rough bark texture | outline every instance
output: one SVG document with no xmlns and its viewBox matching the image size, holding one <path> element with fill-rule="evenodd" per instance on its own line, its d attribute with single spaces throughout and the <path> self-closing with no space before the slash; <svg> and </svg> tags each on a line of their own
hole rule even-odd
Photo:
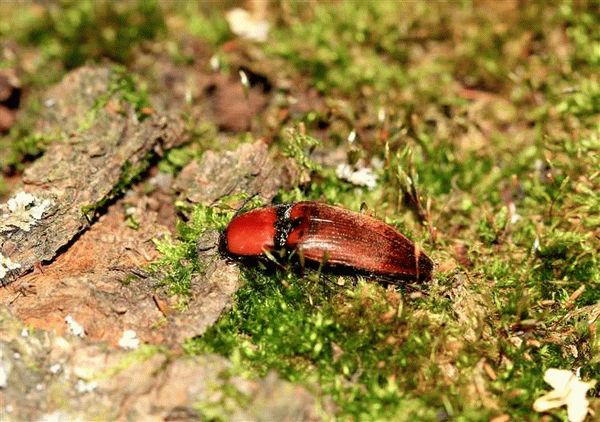
<svg viewBox="0 0 600 422">
<path fill-rule="evenodd" d="M 187 308 L 183 311 L 179 310 L 180 299 L 157 287 L 156 281 L 149 278 L 143 268 L 159 256 L 151 240 L 168 234 L 174 225 L 172 197 L 158 188 L 149 196 L 137 188 L 107 209 L 106 213 L 50 264 L 37 271 L 21 277 L 9 286 L 0 290 L 0 303 L 8 304 L 12 312 L 31 327 L 63 333 L 68 329 L 64 321 L 67 314 L 73 317 L 84 327 L 87 338 L 116 345 L 124 330 L 134 330 L 142 342 L 167 345 L 171 348 L 179 348 L 185 339 L 203 334 L 232 304 L 234 295 L 239 286 L 239 268 L 219 256 L 215 246 L 219 237 L 205 239 L 206 246 L 202 248 L 201 255 L 207 270 L 194 278 Z M 128 224 L 127 218 L 136 217 L 139 229 L 132 229 Z"/>
<path fill-rule="evenodd" d="M 88 338 L 81 339 L 68 335 L 62 337 L 47 331 L 31 330 L 15 319 L 4 309 L 0 307 L 0 370 L 6 378 L 0 388 L 1 420 L 6 421 L 43 420 L 136 420 L 142 421 L 197 420 L 204 411 L 217 410 L 222 419 L 247 421 L 258 420 L 293 421 L 318 419 L 315 399 L 302 387 L 291 385 L 272 374 L 263 379 L 253 381 L 226 376 L 230 365 L 226 359 L 212 355 L 194 357 L 176 356 L 155 348 L 147 347 L 131 352 L 109 349 L 102 345 L 92 344 Z M 230 397 L 223 396 L 223 391 L 231 391 Z"/>
<path fill-rule="evenodd" d="M 63 333 L 68 329 L 63 319 L 70 314 L 84 327 L 87 337 L 96 341 L 104 341 L 116 345 L 123 331 L 128 329 L 134 330 L 143 342 L 160 343 L 165 341 L 167 328 L 164 324 L 165 317 L 155 302 L 158 298 L 155 294 L 153 283 L 146 279 L 126 279 L 158 256 L 151 239 L 169 233 L 169 229 L 160 223 L 159 203 L 131 194 L 107 209 L 107 214 L 101 217 L 66 250 L 51 263 L 40 270 L 21 277 L 8 287 L 0 290 L 0 302 L 8 304 L 12 312 L 31 327 Z M 128 227 L 125 219 L 127 211 L 135 210 L 140 217 L 138 231 Z"/>
<path fill-rule="evenodd" d="M 113 205 L 75 242 L 49 265 L 18 279 L 10 288 L 0 290 L 0 303 L 10 303 L 12 312 L 32 327 L 63 333 L 66 329 L 64 318 L 70 314 L 83 325 L 89 338 L 116 345 L 123 330 L 133 329 L 144 342 L 178 347 L 187 338 L 202 335 L 233 302 L 233 297 L 239 286 L 239 270 L 237 266 L 226 261 L 217 253 L 218 233 L 209 233 L 199 241 L 199 258 L 205 262 L 206 271 L 192 279 L 191 293 L 186 311 L 178 311 L 178 299 L 155 287 L 155 281 L 144 277 L 143 267 L 156 258 L 157 254 L 151 240 L 167 233 L 174 225 L 173 199 L 169 194 L 172 182 L 157 175 L 147 182 L 155 188 L 151 196 L 137 188 Z M 290 172 L 282 166 L 277 166 L 268 153 L 265 143 L 257 142 L 240 146 L 236 152 L 206 152 L 200 163 L 192 163 L 177 180 L 177 187 L 182 196 L 195 202 L 212 203 L 227 194 L 243 192 L 249 194 L 258 193 L 269 201 L 280 186 L 290 180 Z M 127 225 L 127 216 L 136 218 L 140 229 L 134 230 Z M 142 278 L 136 277 L 130 278 L 130 274 L 142 274 Z M 89 223 L 85 220 L 79 220 L 84 227 Z M 26 233 L 35 236 L 34 228 Z"/>
<path fill-rule="evenodd" d="M 237 266 L 223 259 L 215 257 L 204 261 L 209 265 L 207 270 L 204 274 L 193 277 L 191 289 L 192 295 L 185 312 L 176 312 L 168 316 L 169 327 L 168 332 L 170 336 L 169 343 L 180 344 L 186 339 L 202 335 L 211 326 L 216 323 L 221 314 L 231 308 L 235 294 L 240 286 L 240 272 Z"/>
<path fill-rule="evenodd" d="M 198 243 L 199 258 L 205 262 L 206 271 L 194 277 L 186 311 L 178 311 L 178 299 L 155 287 L 155 281 L 144 277 L 142 268 L 158 256 L 151 240 L 167 233 L 174 226 L 170 182 L 158 175 L 147 182 L 155 188 L 151 196 L 137 188 L 109 208 L 96 222 L 53 262 L 41 270 L 22 277 L 7 289 L 0 290 L 0 303 L 10 303 L 12 312 L 31 326 L 63 333 L 67 329 L 63 319 L 70 314 L 83 325 L 89 338 L 115 345 L 124 330 L 131 329 L 146 343 L 167 344 L 176 348 L 187 338 L 202 335 L 232 304 L 234 295 L 239 286 L 239 270 L 237 266 L 226 261 L 217 253 L 218 233 L 207 233 Z M 258 142 L 239 146 L 240 155 L 229 152 L 214 153 L 209 151 L 190 175 L 198 174 L 197 178 L 179 177 L 178 186 L 182 196 L 211 204 L 227 193 L 245 192 L 249 195 L 258 192 L 269 201 L 288 176 L 283 167 L 277 167 L 269 155 L 265 144 Z M 138 231 L 128 227 L 126 217 L 135 216 L 139 225 Z M 141 278 L 128 276 L 132 274 L 142 274 Z M 208 177 L 213 171 L 216 177 Z"/>
<path fill-rule="evenodd" d="M 60 125 L 61 140 L 52 144 L 42 158 L 32 165 L 24 174 L 22 191 L 29 193 L 37 200 L 20 211 L 25 212 L 32 206 L 45 205 L 39 218 L 17 215 L 6 206 L 0 224 L 0 253 L 18 265 L 1 282 L 6 284 L 18 276 L 31 270 L 35 264 L 53 259 L 58 251 L 89 226 L 96 210 L 110 200 L 140 172 L 147 168 L 149 157 L 153 154 L 161 154 L 163 150 L 179 144 L 182 140 L 183 124 L 177 119 L 165 116 L 153 116 L 139 123 L 134 110 L 127 104 L 116 105 L 117 98 L 108 106 L 95 109 L 95 100 L 109 89 L 111 74 L 105 69 L 83 68 L 67 76 L 63 82 L 53 89 L 45 104 L 50 109 L 40 125 L 46 133 L 55 132 Z"/>
<path fill-rule="evenodd" d="M 300 179 L 301 173 L 296 167 L 292 160 L 275 160 L 264 142 L 258 141 L 251 144 L 241 144 L 236 150 L 217 153 L 208 150 L 199 161 L 193 161 L 184 168 L 178 176 L 175 182 L 175 189 L 181 192 L 181 197 L 191 203 L 209 205 L 213 204 L 225 196 L 242 193 L 261 196 L 265 201 L 270 201 L 282 186 L 287 186 Z"/>
<path fill-rule="evenodd" d="M 219 233 L 210 231 L 201 236 L 197 243 L 198 258 L 204 263 L 205 271 L 201 274 L 195 275 L 191 282 L 191 296 L 188 300 L 186 310 L 182 312 L 175 312 L 167 311 L 168 328 L 166 332 L 169 337 L 166 341 L 177 346 L 187 339 L 200 336 L 219 319 L 222 313 L 230 309 L 234 300 L 234 296 L 240 286 L 240 272 L 238 266 L 224 259 L 219 255 L 218 246 Z M 174 309 L 169 304 L 169 298 L 163 298 L 164 309 Z"/>
</svg>

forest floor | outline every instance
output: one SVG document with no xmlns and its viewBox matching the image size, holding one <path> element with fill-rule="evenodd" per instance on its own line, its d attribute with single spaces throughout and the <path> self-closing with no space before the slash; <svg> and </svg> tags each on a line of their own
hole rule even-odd
<svg viewBox="0 0 600 422">
<path fill-rule="evenodd" d="M 0 3 L 0 341 L 0 419 L 5 420 L 452 420 L 591 420 L 600 413 L 600 327 L 600 5 L 596 2 L 354 2 L 246 2 L 234 13 L 237 2 L 90 2 Z M 299 272 L 294 264 L 236 263 L 218 252 L 219 235 L 238 209 L 312 199 L 373 215 L 398 229 L 422 248 L 436 264 L 429 282 L 383 283 L 375 277 L 330 274 L 327 269 Z M 550 406 L 544 395 L 554 390 L 558 399 Z"/>
</svg>

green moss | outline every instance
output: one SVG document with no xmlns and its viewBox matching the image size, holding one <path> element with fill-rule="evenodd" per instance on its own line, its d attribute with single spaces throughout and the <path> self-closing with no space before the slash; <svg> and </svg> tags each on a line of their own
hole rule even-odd
<svg viewBox="0 0 600 422">
<path fill-rule="evenodd" d="M 594 252 L 588 242 L 590 236 L 573 232 L 566 232 L 556 231 L 548 235 L 548 240 L 543 240 L 537 254 L 542 262 L 542 267 L 540 271 L 548 275 L 547 279 L 555 278 L 560 279 L 565 278 L 574 281 L 589 280 L 594 274 L 597 267 L 594 257 Z M 556 267 L 552 264 L 560 262 L 560 267 Z"/>
<path fill-rule="evenodd" d="M 300 130 L 291 128 L 287 130 L 284 143 L 282 147 L 282 153 L 286 156 L 294 159 L 301 168 L 304 168 L 309 171 L 318 171 L 321 167 L 313 161 L 309 156 L 320 143 L 318 139 L 304 133 Z"/>
<path fill-rule="evenodd" d="M 87 130 L 93 123 L 97 116 L 98 112 L 105 108 L 110 100 L 123 101 L 133 108 L 139 120 L 141 121 L 148 117 L 151 106 L 147 91 L 133 75 L 125 68 L 121 66 L 113 65 L 107 90 L 96 98 L 93 105 L 89 111 L 85 120 L 79 127 L 80 131 Z"/>
<path fill-rule="evenodd" d="M 181 169 L 195 158 L 197 158 L 198 154 L 191 146 L 184 146 L 183 147 L 175 148 L 167 152 L 163 158 L 159 163 L 159 171 L 173 175 L 177 174 Z"/>
<path fill-rule="evenodd" d="M 166 152 L 163 158 L 158 162 L 159 171 L 170 174 L 175 175 L 189 163 L 195 159 L 200 159 L 204 151 L 218 149 L 222 147 L 218 137 L 218 130 L 214 122 L 206 121 L 197 122 L 192 117 L 187 116 L 186 125 L 186 131 L 189 141 L 185 145 L 174 148 Z"/>
<path fill-rule="evenodd" d="M 580 86 L 572 87 L 563 101 L 558 104 L 557 109 L 560 112 L 569 115 L 597 117 L 598 113 L 600 113 L 600 80 L 594 79 L 585 79 L 580 82 Z"/>
<path fill-rule="evenodd" d="M 82 206 L 81 210 L 83 214 L 88 220 L 92 220 L 97 217 L 98 211 L 102 210 L 116 198 L 121 195 L 136 182 L 140 180 L 141 177 L 149 167 L 155 154 L 153 153 L 149 153 L 135 165 L 128 161 L 122 166 L 120 178 L 115 186 L 111 189 L 109 193 L 96 203 Z"/>
<path fill-rule="evenodd" d="M 395 310 L 377 294 L 371 293 L 369 285 L 360 284 L 355 291 L 346 292 L 321 283 L 298 279 L 290 275 L 280 275 L 284 280 L 278 281 L 259 272 L 249 271 L 245 275 L 246 285 L 238 294 L 236 308 L 200 339 L 188 342 L 185 347 L 189 353 L 214 351 L 231 356 L 236 355 L 242 365 L 250 364 L 260 374 L 265 374 L 270 368 L 276 368 L 280 374 L 293 381 L 308 381 L 316 377 L 326 392 L 335 394 L 338 399 L 345 398 L 346 412 L 357 416 L 364 412 L 369 412 L 368 407 L 379 401 L 375 397 L 383 398 L 386 402 L 401 398 L 399 391 L 388 383 L 387 376 L 408 362 L 403 359 L 374 378 L 371 373 L 380 360 L 378 348 L 386 349 L 389 354 L 394 347 L 385 345 L 385 340 L 395 329 L 391 326 L 381 333 L 380 313 Z M 356 401 L 359 386 L 344 386 L 346 380 L 358 375 L 369 396 Z M 411 347 L 425 347 L 430 340 L 418 338 Z M 355 296 L 345 305 L 346 295 Z M 367 374 L 364 380 L 360 377 L 364 370 Z M 351 315 L 357 311 L 362 315 Z M 362 307 L 355 307 L 358 301 Z"/>
<path fill-rule="evenodd" d="M 151 264 L 150 269 L 162 280 L 161 284 L 167 287 L 171 293 L 184 296 L 189 296 L 192 276 L 201 272 L 203 267 L 197 256 L 196 241 L 201 235 L 209 230 L 223 230 L 231 215 L 231 211 L 222 211 L 217 208 L 211 208 L 198 205 L 191 213 L 188 223 L 181 222 L 177 223 L 177 238 L 173 239 L 169 237 L 155 240 L 156 248 L 161 254 L 161 258 Z"/>
<path fill-rule="evenodd" d="M 187 22 L 189 33 L 215 46 L 220 46 L 231 38 L 232 35 L 228 25 L 223 15 L 222 10 L 218 10 L 219 4 L 208 5 L 208 4 L 188 2 L 183 2 L 178 6 L 181 6 L 188 18 Z M 204 9 L 204 13 L 198 13 L 199 9 Z"/>
<path fill-rule="evenodd" d="M 275 201 L 320 200 L 358 210 L 366 207 L 419 242 L 438 264 L 432 283 L 386 289 L 370 280 L 337 279 L 325 271 L 318 275 L 242 267 L 244 283 L 233 308 L 202 338 L 185 342 L 187 353 L 219 352 L 234 362 L 230 376 L 262 376 L 273 369 L 290 381 L 302 383 L 325 400 L 333 399 L 335 416 L 344 419 L 486 420 L 507 413 L 513 420 L 531 419 L 533 401 L 549 388 L 542 379 L 546 368 L 578 368 L 585 379 L 600 379 L 598 328 L 592 324 L 599 300 L 600 165 L 598 8 L 595 2 L 497 4 L 421 2 L 283 2 L 269 7 L 270 37 L 267 44 L 249 43 L 231 34 L 222 15 L 228 5 L 165 4 L 171 34 L 165 52 L 180 52 L 178 64 L 203 63 L 204 58 L 216 53 L 226 73 L 241 63 L 268 75 L 274 88 L 265 113 L 257 116 L 257 130 L 313 177 L 308 184 L 279 193 Z M 37 84 L 61 75 L 63 66 L 107 56 L 126 64 L 141 41 L 160 38 L 164 24 L 156 4 L 98 5 L 88 2 L 41 7 L 41 15 L 18 13 L 0 23 L 1 34 L 23 40 L 42 51 L 41 67 L 50 71 L 24 78 Z M 203 272 L 195 250 L 197 238 L 210 230 L 222 230 L 233 212 L 225 206 L 191 208 L 188 223 L 179 223 L 177 237 L 156 242 L 162 257 L 151 269 L 173 294 L 187 296 L 192 277 Z M 334 168 L 316 164 L 315 156 L 338 159 L 332 151 L 345 146 L 349 161 L 380 159 L 378 186 L 372 192 L 337 179 Z M 208 148 L 223 148 L 214 125 L 205 132 L 190 119 L 191 145 L 170 152 L 158 165 L 173 175 Z M 39 155 L 48 139 L 38 139 L 24 127 L 12 133 L 2 162 L 20 169 L 25 158 Z M 123 72 L 96 106 L 98 111 L 112 95 L 133 105 L 141 119 L 146 105 L 135 77 Z M 205 419 L 227 419 L 233 409 L 248 406 L 248 397 L 225 385 L 220 401 L 196 406 Z M 104 41 L 112 26 L 96 10 L 113 8 L 132 25 L 121 25 L 123 45 Z M 80 37 L 76 32 L 85 21 L 107 30 Z M 276 126 L 289 105 L 292 133 Z M 321 97 L 314 103 L 304 87 L 316 88 Z M 198 37 L 208 51 L 187 47 Z M 359 135 L 351 146 L 345 142 L 352 129 Z M 556 410 L 551 417 L 566 418 L 565 410 Z M 133 180 L 125 175 L 121 189 Z M 40 16 L 51 16 L 49 27 Z M 598 412 L 598 399 L 590 398 Z"/>
<path fill-rule="evenodd" d="M 378 2 L 360 5 L 356 2 L 345 2 L 339 5 L 324 3 L 311 9 L 302 4 L 288 3 L 289 22 L 287 26 L 274 28 L 271 42 L 266 47 L 267 52 L 292 64 L 301 72 L 308 73 L 313 84 L 319 90 L 325 92 L 331 89 L 338 89 L 346 93 L 359 90 L 365 86 L 373 86 L 382 90 L 391 85 L 405 83 L 408 78 L 402 65 L 406 60 L 407 52 L 406 45 L 402 41 L 403 34 L 397 30 L 397 25 L 400 9 L 388 2 Z"/>
<path fill-rule="evenodd" d="M 3 153 L 0 156 L 0 173 L 11 170 L 22 171 L 24 167 L 24 163 L 40 156 L 45 150 L 48 144 L 55 141 L 60 137 L 56 134 L 50 133 L 42 134 L 34 130 L 36 121 L 41 108 L 41 104 L 40 100 L 36 95 L 27 100 L 19 114 L 19 118 L 15 124 L 5 136 L 0 137 L 0 149 Z"/>
<path fill-rule="evenodd" d="M 145 41 L 152 40 L 164 31 L 164 20 L 157 1 L 136 1 L 117 4 L 109 1 L 86 1 L 64 1 L 46 5 L 35 13 L 22 13 L 22 9 L 13 9 L 12 14 L 15 19 L 8 20 L 0 28 L 4 36 L 16 37 L 22 44 L 34 46 L 40 50 L 46 61 L 59 60 L 68 69 L 80 66 L 90 60 L 97 61 L 105 58 L 124 63 L 131 59 L 133 50 Z"/>
<path fill-rule="evenodd" d="M 423 315 L 417 319 L 411 316 L 425 304 L 406 301 L 398 291 L 362 281 L 349 288 L 341 287 L 324 278 L 319 281 L 299 278 L 288 273 L 279 273 L 274 277 L 249 269 L 244 272 L 245 285 L 238 293 L 235 307 L 200 339 L 189 340 L 184 346 L 189 353 L 218 352 L 230 357 L 240 365 L 237 370 L 246 373 L 251 370 L 262 376 L 274 368 L 288 380 L 310 383 L 317 382 L 326 394 L 332 396 L 339 407 L 338 416 L 344 418 L 401 418 L 415 417 L 431 421 L 447 405 L 454 409 L 466 409 L 456 391 L 422 394 L 417 395 L 410 393 L 424 384 L 441 386 L 440 368 L 429 360 L 429 355 L 444 347 L 445 337 L 438 322 Z M 487 413 L 470 409 L 480 417 Z"/>
<path fill-rule="evenodd" d="M 594 2 L 573 3 L 569 2 L 562 5 L 559 10 L 561 19 L 567 24 L 567 28 L 566 32 L 568 36 L 573 43 L 572 61 L 574 66 L 600 66 L 600 48 L 598 45 L 598 34 L 597 29 L 600 22 L 597 6 Z"/>
<path fill-rule="evenodd" d="M 0 176 L 0 197 L 1 197 L 8 193 L 8 186 L 7 186 L 3 176 L 1 174 Z"/>
</svg>

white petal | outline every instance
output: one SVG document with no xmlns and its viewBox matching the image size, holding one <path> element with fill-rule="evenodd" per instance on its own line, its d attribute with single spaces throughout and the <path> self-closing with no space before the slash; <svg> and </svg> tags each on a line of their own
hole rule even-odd
<svg viewBox="0 0 600 422">
<path fill-rule="evenodd" d="M 236 8 L 226 12 L 226 19 L 233 33 L 242 37 L 262 42 L 267 40 L 270 25 L 267 21 L 256 18 L 246 10 L 240 8 Z"/>
<path fill-rule="evenodd" d="M 554 388 L 554 390 L 537 399 L 533 405 L 534 410 L 540 412 L 544 412 L 548 410 L 566 405 L 569 422 L 583 422 L 587 415 L 589 402 L 586 398 L 587 391 L 595 385 L 595 381 L 587 382 L 580 381 L 579 372 L 574 373 L 568 370 L 549 368 L 544 375 L 544 380 Z"/>
<path fill-rule="evenodd" d="M 567 402 L 567 414 L 569 422 L 583 422 L 586 417 L 588 413 L 588 407 L 589 403 L 587 399 L 580 397 L 575 400 Z"/>
<path fill-rule="evenodd" d="M 353 172 L 351 167 L 347 164 L 346 163 L 342 163 L 337 166 L 336 171 L 336 176 L 341 179 L 347 180 L 351 177 Z"/>
<path fill-rule="evenodd" d="M 535 401 L 533 405 L 533 409 L 538 412 L 544 412 L 554 408 L 560 407 L 566 404 L 567 397 L 563 394 L 561 394 L 556 391 L 552 391 L 539 398 Z"/>
<path fill-rule="evenodd" d="M 579 422 L 584 420 L 588 412 L 588 407 L 589 403 L 586 397 L 588 390 L 594 386 L 596 382 L 583 382 L 576 378 L 572 383 L 569 396 L 567 402 L 568 416 L 569 422 Z"/>
<path fill-rule="evenodd" d="M 355 185 L 360 186 L 366 186 L 370 190 L 374 189 L 377 185 L 378 176 L 374 173 L 372 169 L 367 167 L 363 167 L 353 171 L 352 167 L 344 163 L 337 166 L 336 171 L 336 176 L 341 179 L 345 180 Z"/>
<path fill-rule="evenodd" d="M 544 377 L 544 381 L 554 388 L 555 390 L 564 392 L 566 396 L 566 390 L 570 383 L 575 379 L 576 381 L 576 375 L 569 370 L 550 368 L 545 373 Z"/>
</svg>

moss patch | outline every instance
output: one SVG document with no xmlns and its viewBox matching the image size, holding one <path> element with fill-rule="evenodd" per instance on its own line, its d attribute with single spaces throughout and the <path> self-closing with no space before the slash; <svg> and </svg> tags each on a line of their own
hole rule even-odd
<svg viewBox="0 0 600 422">
<path fill-rule="evenodd" d="M 42 64 L 52 70 L 50 79 L 83 60 L 111 57 L 127 65 L 137 48 L 149 40 L 169 39 L 165 51 L 174 52 L 179 64 L 207 68 L 209 56 L 220 58 L 222 77 L 236 76 L 238 64 L 266 74 L 272 87 L 267 108 L 255 117 L 256 132 L 221 137 L 210 123 L 205 132 L 191 120 L 192 146 L 173 151 L 159 164 L 162 170 L 175 173 L 208 146 L 222 148 L 223 140 L 263 137 L 313 175 L 310 183 L 279 193 L 275 201 L 321 200 L 357 211 L 365 207 L 418 242 L 435 260 L 438 268 L 431 284 L 384 287 L 371 280 L 333 277 L 325 272 L 301 277 L 290 271 L 243 267 L 244 287 L 238 292 L 235 306 L 203 337 L 185 343 L 188 353 L 218 352 L 234 361 L 233 373 L 257 377 L 274 369 L 290 381 L 303 383 L 334 402 L 333 416 L 350 419 L 485 420 L 502 414 L 516 420 L 531 418 L 533 401 L 549 388 L 542 379 L 546 368 L 580 369 L 583 379 L 600 379 L 598 328 L 600 224 L 600 82 L 599 15 L 596 2 L 539 3 L 347 2 L 282 2 L 270 6 L 267 14 L 272 27 L 267 44 L 254 44 L 233 35 L 227 28 L 221 5 L 208 8 L 187 3 L 159 7 L 134 3 L 118 7 L 103 3 L 93 8 L 115 8 L 108 15 L 128 22 L 120 39 L 110 37 L 119 33 L 86 3 L 37 9 L 0 25 L 0 33 L 42 50 Z M 162 257 L 151 268 L 173 294 L 186 296 L 192 276 L 203 271 L 195 250 L 196 239 L 208 230 L 222 230 L 234 212 L 222 205 L 185 210 L 190 220 L 179 224 L 177 237 L 156 242 Z M 18 168 L 42 151 L 45 143 L 17 125 L 8 139 L 20 141 L 9 147 L 9 165 Z M 344 162 L 372 167 L 379 180 L 373 191 L 337 179 L 334 165 Z M 114 86 L 143 118 L 144 100 L 135 89 L 137 84 L 127 77 Z M 103 30 L 78 40 L 80 25 L 93 21 Z M 53 13 L 62 19 L 51 20 L 53 27 L 40 34 L 41 17 Z M 126 169 L 120 189 L 135 180 L 141 168 Z M 221 408 L 200 408 L 206 418 L 227 418 Z M 591 406 L 599 413 L 598 389 L 591 391 Z M 39 86 L 47 83 L 30 71 L 26 79 Z M 567 411 L 560 409 L 551 414 L 564 420 Z"/>
</svg>

